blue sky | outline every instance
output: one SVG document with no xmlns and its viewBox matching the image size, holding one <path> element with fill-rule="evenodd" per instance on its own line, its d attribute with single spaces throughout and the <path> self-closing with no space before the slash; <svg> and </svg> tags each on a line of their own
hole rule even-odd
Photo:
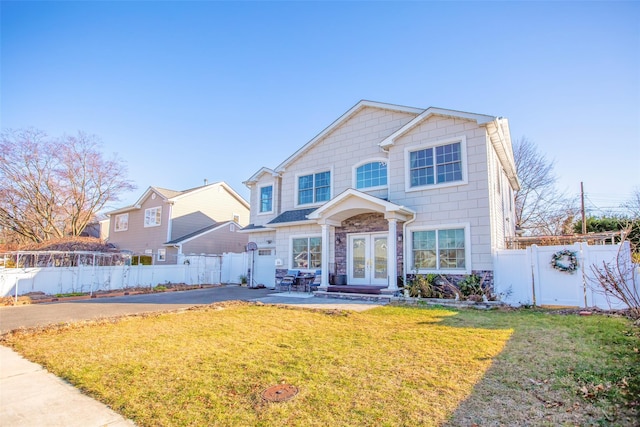
<svg viewBox="0 0 640 427">
<path fill-rule="evenodd" d="M 262 166 L 275 167 L 361 99 L 425 108 L 431 106 L 508 117 L 513 140 L 526 136 L 554 163 L 560 189 L 577 196 L 583 180 L 591 214 L 623 203 L 640 184 L 640 2 L 108 2 L 1 2 L 0 120 L 2 128 L 35 127 L 55 136 L 83 131 L 100 136 L 105 154 L 116 153 L 127 161 L 129 176 L 139 188 L 112 207 L 133 203 L 149 185 L 181 190 L 223 179 L 247 199 L 249 191 L 242 183 Z"/>
</svg>

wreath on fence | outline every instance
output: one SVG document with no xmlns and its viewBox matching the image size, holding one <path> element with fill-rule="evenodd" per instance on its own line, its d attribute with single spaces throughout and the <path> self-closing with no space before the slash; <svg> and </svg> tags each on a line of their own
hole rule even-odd
<svg viewBox="0 0 640 427">
<path fill-rule="evenodd" d="M 551 265 L 556 270 L 563 272 L 573 273 L 577 270 L 578 264 L 576 253 L 572 251 L 568 250 L 563 250 L 557 252 L 552 256 Z"/>
</svg>

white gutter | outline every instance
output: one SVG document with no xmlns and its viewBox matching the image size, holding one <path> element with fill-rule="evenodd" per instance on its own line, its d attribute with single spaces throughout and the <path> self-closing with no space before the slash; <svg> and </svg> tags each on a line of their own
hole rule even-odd
<svg viewBox="0 0 640 427">
<path fill-rule="evenodd" d="M 407 225 L 415 221 L 417 213 L 413 213 L 413 217 L 409 220 L 404 222 L 402 227 L 403 233 L 403 285 L 407 284 L 407 262 L 408 258 L 407 255 L 408 251 L 407 250 L 407 246 L 406 241 L 407 243 L 406 233 Z"/>
</svg>

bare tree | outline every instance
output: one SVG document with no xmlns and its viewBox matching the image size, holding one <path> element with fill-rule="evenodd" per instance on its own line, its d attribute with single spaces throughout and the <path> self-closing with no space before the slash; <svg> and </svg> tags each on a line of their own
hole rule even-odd
<svg viewBox="0 0 640 427">
<path fill-rule="evenodd" d="M 539 152 L 534 142 L 524 137 L 514 142 L 514 156 L 517 173 L 521 189 L 515 193 L 516 223 L 527 235 L 552 235 L 565 234 L 570 228 L 577 209 L 573 208 L 573 203 L 557 191 L 556 186 L 557 178 L 553 172 L 554 162 L 547 159 L 545 155 Z"/>
<path fill-rule="evenodd" d="M 633 192 L 630 199 L 621 206 L 625 208 L 629 211 L 631 218 L 638 220 L 640 220 L 640 188 L 636 188 Z"/>
<path fill-rule="evenodd" d="M 631 247 L 630 242 L 626 239 L 620 246 L 615 260 L 608 262 L 604 262 L 600 265 L 596 264 L 591 265 L 591 270 L 594 276 L 590 281 L 590 286 L 593 291 L 602 294 L 608 299 L 612 299 L 616 301 L 621 302 L 627 306 L 630 314 L 635 319 L 640 319 L 640 283 L 638 283 L 638 275 L 636 271 L 637 267 L 633 264 L 631 256 Z M 632 224 L 629 224 L 623 231 L 623 236 L 628 236 L 631 232 Z"/>
<path fill-rule="evenodd" d="M 126 178 L 126 166 L 115 154 L 112 159 L 105 159 L 99 150 L 100 142 L 97 137 L 80 132 L 76 135 L 53 139 L 41 131 L 33 129 L 21 130 L 8 130 L 3 132 L 0 145 L 0 227 L 13 232 L 24 241 L 40 242 L 66 236 L 78 236 L 108 202 L 118 200 L 118 195 L 135 188 Z"/>
</svg>

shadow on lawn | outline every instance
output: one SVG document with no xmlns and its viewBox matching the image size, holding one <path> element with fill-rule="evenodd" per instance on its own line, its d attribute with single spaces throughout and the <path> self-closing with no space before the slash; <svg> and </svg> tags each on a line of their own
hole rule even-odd
<svg viewBox="0 0 640 427">
<path fill-rule="evenodd" d="M 439 324 L 456 328 L 501 329 L 512 329 L 513 333 L 468 397 L 460 403 L 444 426 L 449 427 L 483 425 L 519 425 L 526 426 L 549 425 L 599 425 L 636 426 L 640 409 L 638 394 L 640 387 L 640 356 L 627 349 L 629 357 L 623 358 L 620 352 L 612 351 L 605 341 L 613 339 L 609 336 L 595 336 L 586 328 L 580 331 L 578 319 L 561 319 L 556 326 L 552 315 L 543 313 L 512 316 L 508 313 L 491 313 L 487 316 L 475 316 L 462 312 L 457 315 L 443 318 Z M 602 359 L 623 365 L 617 373 L 598 358 L 598 351 L 609 351 Z M 605 340 L 590 348 L 583 346 L 589 341 Z M 619 394 L 622 387 L 627 400 Z M 597 319 L 584 320 L 592 322 Z"/>
</svg>

